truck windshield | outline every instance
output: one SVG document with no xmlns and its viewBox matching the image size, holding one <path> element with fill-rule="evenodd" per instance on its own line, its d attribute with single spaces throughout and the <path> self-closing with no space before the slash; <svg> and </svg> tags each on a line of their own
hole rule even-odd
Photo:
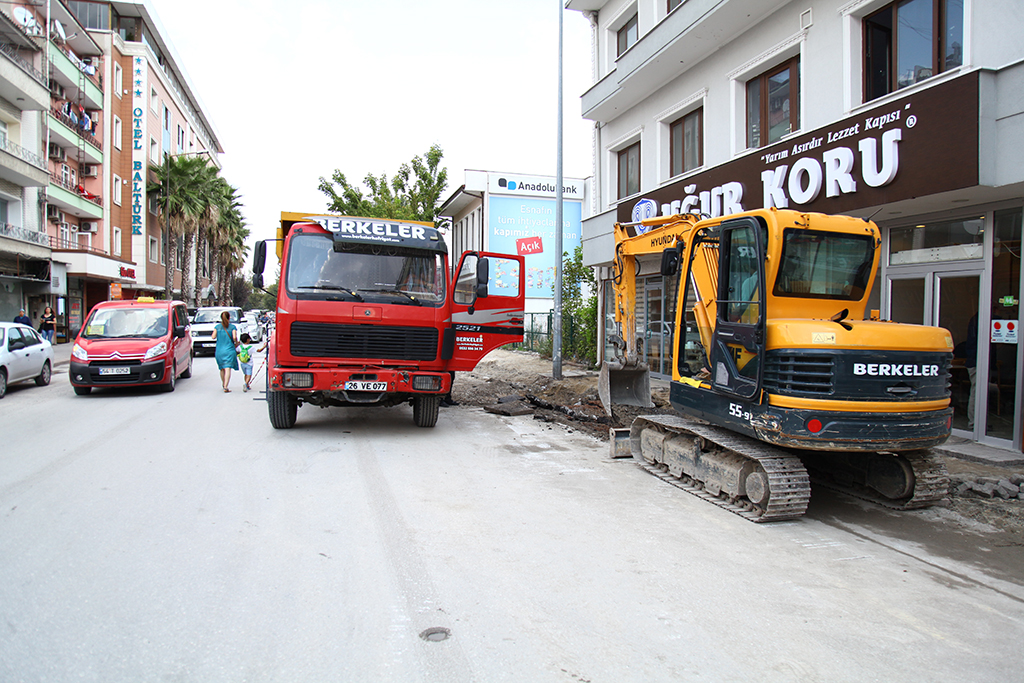
<svg viewBox="0 0 1024 683">
<path fill-rule="evenodd" d="M 777 296 L 849 300 L 861 300 L 869 287 L 869 279 L 874 257 L 874 238 L 869 235 L 855 235 L 791 228 L 785 230 L 781 263 L 773 292 Z"/>
<path fill-rule="evenodd" d="M 395 303 L 418 304 L 443 302 L 445 295 L 445 270 L 442 255 L 432 252 L 386 246 L 370 245 L 351 251 L 335 251 L 333 239 L 330 235 L 297 235 L 290 241 L 285 273 L 286 289 L 294 296 L 309 298 L 334 298 L 339 296 L 356 300 L 373 299 L 389 299 Z"/>
<path fill-rule="evenodd" d="M 94 311 L 85 324 L 83 336 L 88 339 L 121 338 L 156 338 L 164 336 L 168 331 L 168 313 L 166 309 L 150 308 L 134 308 L 130 309 L 110 308 Z"/>
</svg>

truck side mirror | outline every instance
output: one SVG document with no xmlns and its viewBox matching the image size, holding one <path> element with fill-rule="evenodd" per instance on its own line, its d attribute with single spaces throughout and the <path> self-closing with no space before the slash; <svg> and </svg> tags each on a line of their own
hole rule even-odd
<svg viewBox="0 0 1024 683">
<path fill-rule="evenodd" d="M 252 282 L 253 286 L 258 289 L 263 289 L 264 282 L 262 273 L 256 273 L 253 275 Z"/>
<path fill-rule="evenodd" d="M 486 298 L 488 295 L 489 269 L 489 264 L 488 259 L 482 257 L 477 261 L 476 278 L 476 298 Z"/>
<path fill-rule="evenodd" d="M 666 248 L 662 253 L 660 272 L 662 276 L 669 277 L 673 276 L 677 273 L 680 255 L 677 247 Z"/>
</svg>

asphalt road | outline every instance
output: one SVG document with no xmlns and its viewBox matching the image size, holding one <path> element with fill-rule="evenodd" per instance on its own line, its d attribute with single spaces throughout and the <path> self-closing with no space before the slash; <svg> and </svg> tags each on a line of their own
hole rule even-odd
<svg viewBox="0 0 1024 683">
<path fill-rule="evenodd" d="M 202 357 L 174 393 L 100 392 L 76 398 L 62 373 L 47 387 L 12 385 L 0 411 L 0 681 L 531 681 L 1016 681 L 1024 678 L 1024 548 L 1012 537 L 959 526 L 944 509 L 893 513 L 833 493 L 816 491 L 806 518 L 758 526 L 669 486 L 624 460 L 609 460 L 606 443 L 525 417 L 504 418 L 471 407 L 443 408 L 436 429 L 415 428 L 410 408 L 301 410 L 294 430 L 273 431 L 260 393 L 221 393 L 214 360 Z"/>
</svg>

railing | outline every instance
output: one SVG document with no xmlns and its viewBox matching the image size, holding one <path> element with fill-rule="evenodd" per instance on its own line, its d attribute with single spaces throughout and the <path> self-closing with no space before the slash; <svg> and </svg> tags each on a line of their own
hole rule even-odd
<svg viewBox="0 0 1024 683">
<path fill-rule="evenodd" d="M 102 202 L 101 197 L 87 192 L 80 186 L 73 186 L 55 173 L 50 174 L 51 183 L 58 185 L 69 191 L 90 202 L 102 207 Z"/>
<path fill-rule="evenodd" d="M 0 236 L 8 237 L 14 239 L 44 246 L 48 246 L 48 235 L 44 232 L 40 232 L 23 227 L 0 222 Z"/>
<path fill-rule="evenodd" d="M 102 151 L 102 143 L 90 133 L 84 131 L 78 123 L 62 112 L 55 108 L 51 107 L 51 115 L 60 121 L 66 126 L 73 130 L 77 134 L 95 146 L 98 150 Z"/>
<path fill-rule="evenodd" d="M 76 240 L 69 238 L 64 238 L 57 236 L 48 236 L 50 246 L 53 251 L 72 251 L 87 252 L 106 257 L 111 257 L 108 253 L 102 249 L 96 247 L 80 245 Z"/>
<path fill-rule="evenodd" d="M 44 87 L 48 87 L 46 77 L 29 62 L 19 55 L 16 47 L 6 43 L 0 43 L 0 51 L 13 61 L 37 82 Z"/>
<path fill-rule="evenodd" d="M 553 311 L 543 313 L 526 313 L 524 323 L 524 341 L 520 343 L 509 345 L 511 348 L 536 352 L 544 356 L 551 356 L 553 341 Z M 567 349 L 575 349 L 577 345 L 577 339 L 582 333 L 579 323 L 573 317 L 562 315 L 562 337 L 563 355 Z"/>
<path fill-rule="evenodd" d="M 36 154 L 25 149 L 19 145 L 11 141 L 4 136 L 0 142 L 0 147 L 12 155 L 18 157 L 37 168 L 43 171 L 47 171 L 47 164 L 44 158 Z"/>
</svg>

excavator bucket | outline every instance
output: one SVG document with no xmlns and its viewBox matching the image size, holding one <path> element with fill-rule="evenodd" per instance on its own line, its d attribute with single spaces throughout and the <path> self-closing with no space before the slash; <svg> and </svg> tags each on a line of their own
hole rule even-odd
<svg viewBox="0 0 1024 683">
<path fill-rule="evenodd" d="M 639 364 L 631 366 L 625 366 L 621 364 L 603 362 L 601 368 L 599 378 L 599 397 L 608 415 L 612 414 L 612 404 L 630 405 L 648 408 L 652 407 L 649 370 L 645 364 Z"/>
</svg>

